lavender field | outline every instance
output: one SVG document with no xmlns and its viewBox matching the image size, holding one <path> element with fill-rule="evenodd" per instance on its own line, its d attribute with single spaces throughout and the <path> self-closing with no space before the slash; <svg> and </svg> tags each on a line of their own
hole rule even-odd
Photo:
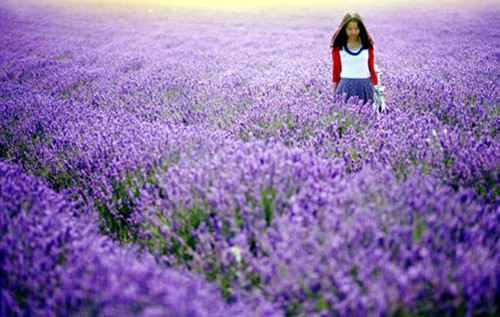
<svg viewBox="0 0 500 317">
<path fill-rule="evenodd" d="M 387 108 L 382 114 L 356 100 L 333 99 L 331 92 L 332 61 L 328 43 L 342 17 L 352 6 L 337 4 L 315 8 L 238 11 L 179 8 L 158 4 L 114 5 L 9 0 L 0 3 L 0 316 L 483 316 L 500 315 L 500 6 L 494 2 L 443 1 L 424 4 L 417 2 L 361 2 L 357 8 L 375 42 L 375 57 L 381 69 Z"/>
</svg>

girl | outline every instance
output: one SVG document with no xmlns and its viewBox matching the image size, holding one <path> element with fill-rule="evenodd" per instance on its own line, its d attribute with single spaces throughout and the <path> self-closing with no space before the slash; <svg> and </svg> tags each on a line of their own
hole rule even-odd
<svg viewBox="0 0 500 317">
<path fill-rule="evenodd" d="M 341 23 L 332 38 L 330 45 L 333 61 L 333 96 L 340 95 L 344 95 L 344 101 L 347 101 L 350 97 L 356 96 L 365 102 L 373 101 L 374 87 L 377 83 L 377 76 L 373 50 L 373 41 L 366 29 L 359 14 L 355 12 L 349 12 L 344 17 Z"/>
</svg>

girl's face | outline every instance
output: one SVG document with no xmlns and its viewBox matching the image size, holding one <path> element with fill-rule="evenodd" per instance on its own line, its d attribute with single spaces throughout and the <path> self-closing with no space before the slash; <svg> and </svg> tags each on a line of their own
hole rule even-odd
<svg viewBox="0 0 500 317">
<path fill-rule="evenodd" d="M 346 31 L 348 38 L 353 40 L 357 40 L 358 36 L 359 36 L 360 30 L 357 22 L 353 21 L 350 21 L 346 26 Z"/>
</svg>

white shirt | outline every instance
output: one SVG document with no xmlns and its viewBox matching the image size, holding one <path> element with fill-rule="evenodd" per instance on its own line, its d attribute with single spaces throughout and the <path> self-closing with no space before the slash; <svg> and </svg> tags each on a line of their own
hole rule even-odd
<svg viewBox="0 0 500 317">
<path fill-rule="evenodd" d="M 347 50 L 345 46 L 340 50 L 341 68 L 340 78 L 370 78 L 371 75 L 369 70 L 368 61 L 369 56 L 368 49 L 363 49 L 362 46 L 356 51 L 352 52 Z"/>
</svg>

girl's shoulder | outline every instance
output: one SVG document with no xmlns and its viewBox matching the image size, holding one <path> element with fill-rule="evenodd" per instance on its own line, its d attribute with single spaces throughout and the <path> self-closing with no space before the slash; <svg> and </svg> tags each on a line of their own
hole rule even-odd
<svg viewBox="0 0 500 317">
<path fill-rule="evenodd" d="M 365 48 L 368 52 L 368 54 L 373 55 L 374 53 L 374 48 L 372 47 L 366 47 L 368 48 L 363 47 L 364 50 Z"/>
<path fill-rule="evenodd" d="M 331 49 L 332 53 L 336 52 L 334 53 L 339 53 L 341 51 L 342 47 L 334 47 Z"/>
</svg>

